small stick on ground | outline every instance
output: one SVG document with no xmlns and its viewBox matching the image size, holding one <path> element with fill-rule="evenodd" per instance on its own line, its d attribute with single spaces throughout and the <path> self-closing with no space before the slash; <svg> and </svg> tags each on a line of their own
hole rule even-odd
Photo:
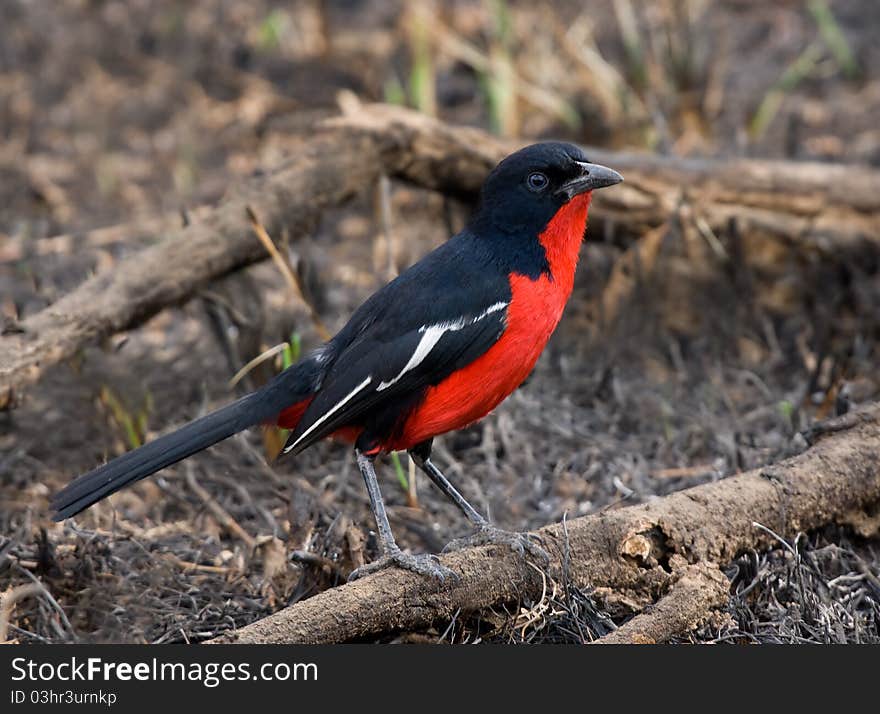
<svg viewBox="0 0 880 714">
<path fill-rule="evenodd" d="M 64 610 L 53 595 L 46 585 L 28 570 L 21 568 L 20 572 L 30 579 L 49 603 L 56 611 L 61 622 L 75 640 L 75 632 Z"/>
<path fill-rule="evenodd" d="M 338 564 L 326 557 L 306 551 L 300 550 L 296 550 L 291 552 L 289 557 L 291 561 L 302 564 L 310 565 L 326 569 L 331 573 L 341 578 L 346 576 L 340 568 Z"/>
<path fill-rule="evenodd" d="M 206 489 L 200 485 L 195 476 L 191 466 L 186 469 L 186 481 L 191 490 L 202 500 L 209 511 L 222 527 L 245 543 L 250 553 L 256 547 L 256 539 L 244 530 L 238 523 L 216 500 Z"/>
<path fill-rule="evenodd" d="M 161 556 L 169 562 L 185 571 L 192 571 L 213 574 L 228 575 L 236 572 L 236 569 L 224 566 L 216 566 L 192 562 L 184 560 L 172 553 L 166 553 Z"/>
<path fill-rule="evenodd" d="M 40 585 L 35 583 L 28 583 L 13 587 L 8 588 L 0 597 L 0 644 L 8 644 L 8 632 L 11 615 L 16 603 L 26 598 L 36 596 L 42 593 L 42 589 Z"/>
<path fill-rule="evenodd" d="M 316 331 L 324 342 L 329 340 L 332 336 L 324 324 L 316 310 L 308 299 L 299 277 L 287 257 L 278 250 L 273 241 L 251 206 L 247 206 L 246 210 L 252 229 L 264 246 L 274 262 L 279 269 L 293 294 L 304 306 L 308 311 Z"/>
</svg>

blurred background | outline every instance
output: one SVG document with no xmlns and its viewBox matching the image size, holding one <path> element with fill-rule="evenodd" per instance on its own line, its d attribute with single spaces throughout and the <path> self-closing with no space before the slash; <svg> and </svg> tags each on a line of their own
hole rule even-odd
<svg viewBox="0 0 880 714">
<path fill-rule="evenodd" d="M 87 279 L 162 238 L 163 228 L 184 223 L 222 200 L 230 188 L 278 165 L 307 139 L 315 120 L 337 114 L 339 92 L 397 105 L 515 139 L 559 138 L 604 148 L 696 157 L 749 157 L 880 166 L 880 9 L 873 0 L 758 1 L 754 0 L 463 1 L 317 0 L 309 2 L 6 0 L 0 37 L 0 313 L 10 322 L 33 314 Z M 230 378 L 248 361 L 279 342 L 288 347 L 247 377 L 255 384 L 321 341 L 307 314 L 291 301 L 276 267 L 261 264 L 221 281 L 196 299 L 51 371 L 17 410 L 0 414 L 0 589 L 40 579 L 46 592 L 19 604 L 3 636 L 14 641 L 201 641 L 338 582 L 359 559 L 375 553 L 367 501 L 347 448 L 329 443 L 267 469 L 262 460 L 273 435 L 235 438 L 91 510 L 65 526 L 47 519 L 48 493 L 83 471 L 231 398 Z M 802 448 L 801 428 L 880 396 L 880 243 L 829 258 L 774 243 L 761 258 L 767 272 L 756 276 L 721 259 L 695 258 L 686 236 L 668 231 L 658 257 L 612 320 L 598 323 L 594 307 L 632 243 L 611 231 L 589 232 L 574 298 L 552 343 L 530 380 L 485 422 L 439 441 L 438 458 L 468 497 L 506 528 L 521 529 L 643 500 L 777 460 Z M 851 641 L 878 638 L 878 593 L 870 578 L 840 579 L 880 565 L 879 542 L 837 529 L 801 536 L 802 560 L 783 552 L 744 557 L 730 568 L 735 594 L 725 616 L 693 636 L 700 641 Z M 290 256 L 308 285 L 309 299 L 332 332 L 370 292 L 461 227 L 472 205 L 397 183 L 372 188 L 323 222 Z M 466 527 L 451 505 L 414 477 L 403 454 L 382 466 L 393 526 L 406 547 L 434 551 Z M 453 641 L 577 641 L 626 611 L 600 612 L 585 591 L 578 613 L 561 604 L 556 615 L 520 622 L 516 611 L 491 623 L 464 622 L 418 636 Z M 238 526 L 233 529 L 205 504 L 205 489 Z"/>
</svg>

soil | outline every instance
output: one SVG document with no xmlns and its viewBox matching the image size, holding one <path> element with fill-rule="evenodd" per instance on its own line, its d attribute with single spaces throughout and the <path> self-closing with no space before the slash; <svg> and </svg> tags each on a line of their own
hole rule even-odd
<svg viewBox="0 0 880 714">
<path fill-rule="evenodd" d="M 296 334 L 304 350 L 320 342 L 306 313 L 293 304 L 277 268 L 264 263 L 220 282 L 204 295 L 55 369 L 27 393 L 23 406 L 0 416 L 0 591 L 39 581 L 40 591 L 14 604 L 6 636 L 16 642 L 199 642 L 338 583 L 376 548 L 368 502 L 348 448 L 331 442 L 266 467 L 264 435 L 257 431 L 225 441 L 61 525 L 48 519 L 48 495 L 79 473 L 234 397 L 228 380 L 248 359 Z M 399 3 L 359 0 L 291 5 L 264 1 L 32 3 L 14 1 L 5 9 L 0 44 L 0 306 L 5 320 L 21 319 L 161 236 L 137 225 L 221 201 L 227 188 L 282 160 L 314 117 L 332 113 L 337 91 L 349 89 L 370 100 L 388 99 L 392 79 L 405 87 L 412 61 Z M 438 439 L 436 460 L 472 503 L 503 527 L 518 530 L 651 498 L 777 460 L 803 448 L 799 431 L 825 417 L 880 397 L 880 256 L 823 270 L 793 264 L 789 280 L 810 282 L 814 299 L 790 312 L 745 313 L 737 275 L 681 271 L 685 247 L 673 241 L 616 321 L 596 334 L 589 307 L 625 246 L 589 233 L 572 301 L 553 340 L 527 383 L 479 425 Z M 826 50 L 805 79 L 785 92 L 778 112 L 761 135 L 749 135 L 749 121 L 785 71 L 819 35 L 814 19 L 800 3 L 719 2 L 692 17 L 689 59 L 675 86 L 641 93 L 653 116 L 607 124 L 574 59 L 554 53 L 556 30 L 584 20 L 577 3 L 509 3 L 516 68 L 525 77 L 563 95 L 583 118 L 577 128 L 526 105 L 518 121 L 522 134 L 697 155 L 749 155 L 880 164 L 879 13 L 870 0 L 832 3 L 860 71 L 850 78 Z M 834 527 L 817 534 L 781 534 L 791 546 L 764 554 L 746 553 L 729 566 L 732 599 L 725 613 L 685 639 L 694 642 L 880 642 L 880 542 Z M 391 240 L 386 239 L 372 190 L 323 223 L 296 256 L 322 318 L 334 330 L 367 295 L 462 224 L 469 206 L 397 184 L 391 190 Z M 586 590 L 564 594 L 539 617 L 522 618 L 536 603 L 521 603 L 496 617 L 466 618 L 400 639 L 580 642 L 608 632 L 613 618 Z M 405 489 L 390 459 L 379 465 L 393 529 L 404 548 L 434 552 L 467 529 L 462 517 L 422 477 Z M 460 61 L 440 55 L 435 66 L 439 116 L 490 128 L 493 116 L 479 75 Z M 493 25 L 483 2 L 444 3 L 443 22 L 479 47 L 492 45 Z M 627 53 L 609 2 L 588 19 L 603 57 L 625 68 Z M 660 3 L 648 3 L 639 20 L 657 42 L 665 21 Z M 193 484 L 205 488 L 240 528 L 225 525 Z M 134 228 L 102 235 L 89 230 L 124 223 Z"/>
</svg>

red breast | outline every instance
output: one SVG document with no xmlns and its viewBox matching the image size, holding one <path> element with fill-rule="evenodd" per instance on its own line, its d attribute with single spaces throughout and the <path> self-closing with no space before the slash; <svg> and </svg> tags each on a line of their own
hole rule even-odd
<svg viewBox="0 0 880 714">
<path fill-rule="evenodd" d="M 573 287 L 575 271 L 586 225 L 591 193 L 587 192 L 572 199 L 559 210 L 538 238 L 545 249 L 550 271 L 536 280 L 517 274 L 510 275 L 512 297 L 507 313 L 507 327 L 498 342 L 479 358 L 428 390 L 422 403 L 408 418 L 399 438 L 392 443 L 383 445 L 383 450 L 404 450 L 434 436 L 469 425 L 485 416 L 518 387 L 529 375 L 558 323 Z"/>
</svg>

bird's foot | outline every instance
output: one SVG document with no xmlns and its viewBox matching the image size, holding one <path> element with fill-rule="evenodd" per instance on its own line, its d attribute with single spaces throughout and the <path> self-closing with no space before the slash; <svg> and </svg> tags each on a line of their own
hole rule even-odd
<svg viewBox="0 0 880 714">
<path fill-rule="evenodd" d="M 376 560 L 358 568 L 349 575 L 349 582 L 389 567 L 396 567 L 420 574 L 434 579 L 441 583 L 448 581 L 455 581 L 458 577 L 454 572 L 440 563 L 436 555 L 426 554 L 406 554 L 398 548 L 394 548 Z"/>
<path fill-rule="evenodd" d="M 447 544 L 442 552 L 447 552 L 471 546 L 488 545 L 497 545 L 506 546 L 523 557 L 526 553 L 545 563 L 549 562 L 549 556 L 547 552 L 540 544 L 542 542 L 540 537 L 531 533 L 523 533 L 507 531 L 487 523 L 482 525 L 471 535 L 456 539 Z"/>
</svg>

